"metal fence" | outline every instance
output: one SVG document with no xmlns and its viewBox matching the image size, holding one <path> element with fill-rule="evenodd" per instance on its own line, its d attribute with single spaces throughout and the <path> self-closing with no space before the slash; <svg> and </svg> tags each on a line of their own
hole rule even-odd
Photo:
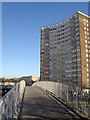
<svg viewBox="0 0 90 120">
<path fill-rule="evenodd" d="M 22 80 L 22 81 L 16 84 L 16 86 L 15 86 L 5 95 L 0 99 L 0 120 L 3 119 L 11 118 L 15 118 L 15 114 L 16 114 L 18 109 L 18 105 L 19 105 L 22 99 L 24 90 L 25 88 L 25 81 Z"/>
<path fill-rule="evenodd" d="M 66 85 L 61 83 L 54 82 L 50 82 L 40 81 L 41 82 L 37 82 L 33 84 L 33 86 L 37 86 L 45 90 L 47 90 L 52 93 L 56 95 L 58 97 L 64 101 L 62 102 L 64 102 L 74 110 L 77 112 L 79 112 L 79 114 L 86 115 L 89 117 L 90 117 L 90 89 L 83 89 L 79 87 L 74 87 L 70 85 Z"/>
</svg>

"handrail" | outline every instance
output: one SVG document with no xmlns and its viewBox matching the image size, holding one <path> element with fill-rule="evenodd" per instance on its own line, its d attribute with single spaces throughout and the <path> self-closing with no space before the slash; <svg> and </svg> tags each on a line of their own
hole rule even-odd
<svg viewBox="0 0 90 120">
<path fill-rule="evenodd" d="M 14 86 L 11 90 L 4 95 L 0 100 L 0 106 L 1 104 L 8 95 L 10 95 L 10 93 L 11 93 L 13 89 L 15 89 L 16 86 Z"/>
<path fill-rule="evenodd" d="M 24 90 L 25 88 L 25 81 L 22 80 L 22 81 L 18 83 L 6 94 L 0 99 L 0 119 L 7 118 L 14 118 L 15 117 L 15 113 L 16 113 L 18 109 L 18 105 L 19 105 L 22 99 Z"/>
<path fill-rule="evenodd" d="M 57 97 L 61 99 L 70 107 L 77 112 L 83 115 L 85 115 L 89 117 L 90 117 L 90 89 L 87 88 L 87 89 L 75 86 L 68 85 L 61 83 L 49 81 L 38 81 L 40 82 L 36 82 L 32 85 L 35 86 L 37 86 L 41 88 L 50 92 L 51 93 L 52 93 Z"/>
</svg>

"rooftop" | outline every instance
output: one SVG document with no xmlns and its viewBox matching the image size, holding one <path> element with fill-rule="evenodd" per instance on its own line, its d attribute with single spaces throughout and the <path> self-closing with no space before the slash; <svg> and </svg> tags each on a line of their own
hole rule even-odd
<svg viewBox="0 0 90 120">
<path fill-rule="evenodd" d="M 51 24 L 44 26 L 41 27 L 41 29 L 48 28 L 52 28 L 57 26 L 63 24 L 71 19 L 72 17 L 77 15 L 78 13 L 83 15 L 89 18 L 90 18 L 90 16 L 87 15 L 79 11 L 75 13 L 70 16 L 64 20 L 60 21 L 62 22 L 56 22 L 58 23 Z"/>
</svg>

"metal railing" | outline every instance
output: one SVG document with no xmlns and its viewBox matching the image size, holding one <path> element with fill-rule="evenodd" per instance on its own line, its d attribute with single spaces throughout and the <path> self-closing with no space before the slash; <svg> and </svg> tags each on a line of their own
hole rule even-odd
<svg viewBox="0 0 90 120">
<path fill-rule="evenodd" d="M 37 82 L 33 84 L 33 86 L 37 86 L 45 90 L 47 90 L 52 93 L 57 97 L 63 100 L 63 102 L 69 106 L 75 111 L 82 115 L 86 115 L 86 116 L 90 117 L 90 89 L 84 89 L 83 87 L 83 89 L 79 87 L 75 87 L 73 86 L 60 83 L 55 82 L 39 81 L 41 82 Z"/>
<path fill-rule="evenodd" d="M 25 87 L 25 81 L 22 80 L 22 81 L 18 83 L 5 95 L 0 99 L 0 120 L 6 118 L 4 119 L 9 118 L 15 118 L 15 114 L 17 113 L 18 107 L 19 106 L 22 99 Z"/>
</svg>

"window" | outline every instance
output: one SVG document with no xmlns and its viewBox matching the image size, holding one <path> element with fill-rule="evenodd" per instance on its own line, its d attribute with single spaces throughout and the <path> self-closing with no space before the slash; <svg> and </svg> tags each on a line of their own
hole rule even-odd
<svg viewBox="0 0 90 120">
<path fill-rule="evenodd" d="M 89 69 L 87 67 L 87 72 L 89 72 Z"/>
<path fill-rule="evenodd" d="M 86 27 L 84 27 L 84 30 L 86 30 Z"/>
<path fill-rule="evenodd" d="M 89 31 L 88 27 L 87 30 L 88 31 Z"/>
<path fill-rule="evenodd" d="M 87 78 L 87 82 L 89 82 L 89 78 Z"/>
<path fill-rule="evenodd" d="M 86 38 L 87 38 L 86 34 L 85 37 Z"/>
<path fill-rule="evenodd" d="M 87 23 L 87 28 L 89 26 Z"/>
<path fill-rule="evenodd" d="M 87 33 L 85 30 L 85 35 Z"/>
<path fill-rule="evenodd" d="M 85 60 L 88 62 L 88 59 Z"/>
<path fill-rule="evenodd" d="M 88 54 L 86 54 L 86 57 L 88 57 Z"/>
<path fill-rule="evenodd" d="M 89 46 L 85 45 L 86 48 L 89 48 L 87 47 Z"/>
<path fill-rule="evenodd" d="M 87 73 L 87 77 L 89 77 L 89 73 Z"/>
<path fill-rule="evenodd" d="M 87 40 L 85 40 L 85 43 L 87 43 Z"/>
<path fill-rule="evenodd" d="M 88 20 L 85 21 L 88 23 Z"/>
<path fill-rule="evenodd" d="M 86 49 L 86 52 L 88 52 L 88 49 Z"/>
<path fill-rule="evenodd" d="M 86 57 L 88 57 L 88 54 L 86 54 Z"/>
<path fill-rule="evenodd" d="M 89 35 L 89 32 L 87 32 L 87 35 Z"/>
<path fill-rule="evenodd" d="M 83 24 L 86 25 L 86 23 Z"/>
<path fill-rule="evenodd" d="M 85 19 L 83 19 L 84 21 L 85 23 Z"/>
</svg>

